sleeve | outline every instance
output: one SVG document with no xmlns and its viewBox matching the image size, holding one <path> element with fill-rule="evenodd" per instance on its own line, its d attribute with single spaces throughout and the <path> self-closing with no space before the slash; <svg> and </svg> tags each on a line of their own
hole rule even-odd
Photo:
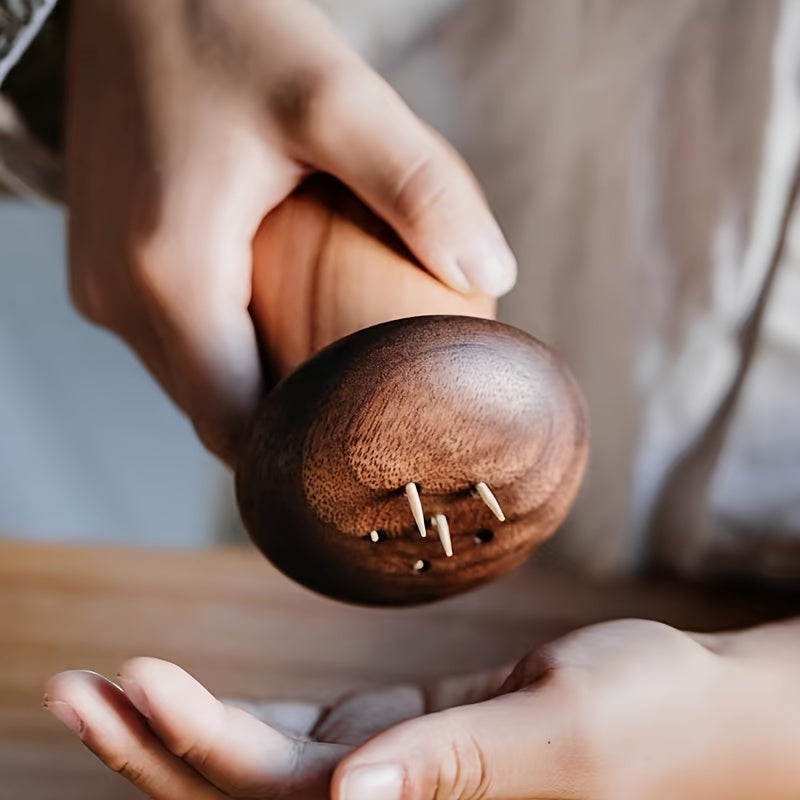
<svg viewBox="0 0 800 800">
<path fill-rule="evenodd" d="M 62 76 L 60 52 L 63 29 L 63 15 L 52 14 L 58 0 L 0 0 L 0 192 L 10 191 L 16 194 L 37 196 L 52 200 L 60 200 L 63 194 L 62 168 L 60 156 L 61 103 L 60 98 Z M 58 18 L 52 25 L 48 20 Z"/>
<path fill-rule="evenodd" d="M 39 31 L 58 0 L 0 0 L 0 85 L 3 81 Z"/>
</svg>

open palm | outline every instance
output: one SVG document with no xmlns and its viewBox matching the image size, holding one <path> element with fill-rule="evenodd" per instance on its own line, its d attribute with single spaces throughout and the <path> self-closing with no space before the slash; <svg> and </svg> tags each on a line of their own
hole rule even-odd
<svg viewBox="0 0 800 800">
<path fill-rule="evenodd" d="M 578 800 L 672 800 L 676 797 L 710 800 L 747 797 L 763 744 L 757 720 L 764 712 L 748 701 L 740 684 L 742 669 L 720 650 L 718 637 L 685 633 L 659 623 L 642 620 L 622 620 L 584 628 L 525 656 L 514 668 L 444 681 L 424 688 L 402 686 L 350 695 L 329 708 L 287 703 L 245 708 L 221 703 L 179 667 L 156 659 L 138 658 L 123 665 L 117 686 L 90 672 L 67 672 L 53 677 L 46 688 L 46 707 L 74 729 L 93 752 L 156 800 L 247 798 L 254 800 L 409 800 L 555 798 Z M 742 747 L 743 730 L 731 737 L 730 714 L 753 722 L 751 746 Z"/>
</svg>

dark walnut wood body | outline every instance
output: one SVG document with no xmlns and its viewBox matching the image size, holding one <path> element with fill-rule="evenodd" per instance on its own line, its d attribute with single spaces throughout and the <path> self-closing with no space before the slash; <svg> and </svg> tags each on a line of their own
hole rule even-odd
<svg viewBox="0 0 800 800">
<path fill-rule="evenodd" d="M 244 522 L 255 543 L 280 570 L 309 588 L 340 600 L 373 605 L 420 604 L 465 591 L 515 568 L 561 524 L 579 487 L 587 457 L 588 435 L 584 406 L 578 387 L 566 368 L 547 347 L 521 331 L 493 321 L 461 316 L 428 316 L 397 320 L 369 327 L 334 342 L 301 365 L 265 397 L 236 471 L 237 497 Z M 404 490 L 409 481 L 418 485 L 429 530 L 424 540 L 418 532 Z M 448 517 L 455 556 L 446 557 L 430 519 L 440 512 Z M 489 484 L 507 517 L 500 522 L 472 490 L 479 480 Z M 371 541 L 370 531 L 379 531 L 379 542 Z"/>
</svg>

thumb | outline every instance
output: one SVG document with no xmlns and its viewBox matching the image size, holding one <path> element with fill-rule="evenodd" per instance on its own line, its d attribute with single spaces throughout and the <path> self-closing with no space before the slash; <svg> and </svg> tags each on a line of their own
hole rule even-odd
<svg viewBox="0 0 800 800">
<path fill-rule="evenodd" d="M 332 800 L 441 800 L 475 798 L 486 800 L 527 797 L 567 798 L 583 796 L 585 767 L 575 730 L 574 704 L 564 704 L 561 692 L 541 691 L 537 689 L 499 696 L 481 704 L 460 707 L 405 722 L 377 736 L 344 758 L 337 767 L 332 780 Z"/>
</svg>

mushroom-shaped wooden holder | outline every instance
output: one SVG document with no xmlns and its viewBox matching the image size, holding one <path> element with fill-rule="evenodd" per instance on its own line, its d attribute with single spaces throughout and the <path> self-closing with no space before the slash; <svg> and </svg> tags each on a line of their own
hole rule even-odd
<svg viewBox="0 0 800 800">
<path fill-rule="evenodd" d="M 578 488 L 587 455 L 587 433 L 583 404 L 574 380 L 553 353 L 526 333 L 493 321 L 467 317 L 431 316 L 403 319 L 367 328 L 328 346 L 279 384 L 264 400 L 237 473 L 237 492 L 243 519 L 258 547 L 286 574 L 314 590 L 347 601 L 370 604 L 408 604 L 426 602 L 468 589 L 517 567 L 562 522 Z M 424 514 L 422 528 L 415 516 L 417 495 Z"/>
<path fill-rule="evenodd" d="M 579 486 L 587 455 L 587 425 L 579 390 L 566 368 L 548 348 L 521 331 L 484 318 L 494 311 L 490 298 L 453 292 L 418 266 L 396 236 L 338 182 L 315 178 L 268 216 L 255 239 L 252 311 L 268 370 L 283 380 L 266 394 L 236 464 L 237 496 L 242 517 L 254 542 L 280 570 L 313 590 L 347 601 L 377 605 L 421 603 L 464 591 L 514 568 L 561 523 Z"/>
</svg>

